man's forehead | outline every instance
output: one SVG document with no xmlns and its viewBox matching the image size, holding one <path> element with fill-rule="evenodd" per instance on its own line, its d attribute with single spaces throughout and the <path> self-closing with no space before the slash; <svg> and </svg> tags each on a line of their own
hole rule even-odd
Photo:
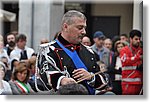
<svg viewBox="0 0 150 102">
<path fill-rule="evenodd" d="M 7 38 L 14 37 L 16 37 L 12 34 L 11 34 L 7 36 Z"/>
<path fill-rule="evenodd" d="M 140 38 L 140 37 L 135 35 L 133 38 Z"/>
<path fill-rule="evenodd" d="M 121 36 L 121 38 L 127 38 L 125 36 Z"/>
<path fill-rule="evenodd" d="M 86 25 L 86 20 L 82 18 L 78 17 L 72 17 L 75 19 L 72 19 L 73 21 L 72 25 L 75 25 L 77 27 L 82 27 L 86 28 L 87 24 Z"/>
<path fill-rule="evenodd" d="M 72 17 L 72 20 L 75 22 L 87 22 L 85 21 L 87 20 L 82 17 Z"/>
</svg>

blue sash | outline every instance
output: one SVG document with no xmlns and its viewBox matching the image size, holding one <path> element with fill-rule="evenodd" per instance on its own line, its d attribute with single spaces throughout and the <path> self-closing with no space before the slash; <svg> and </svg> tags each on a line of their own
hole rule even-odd
<svg viewBox="0 0 150 102">
<path fill-rule="evenodd" d="M 87 70 L 87 68 L 80 58 L 79 57 L 76 51 L 73 51 L 73 52 L 64 47 L 58 40 L 55 40 L 60 47 L 64 50 L 67 55 L 71 58 L 77 69 L 81 68 L 85 68 L 83 69 Z M 86 83 L 88 82 L 85 82 L 88 89 L 90 93 L 91 94 L 95 94 L 95 92 L 94 88 L 93 88 Z"/>
</svg>

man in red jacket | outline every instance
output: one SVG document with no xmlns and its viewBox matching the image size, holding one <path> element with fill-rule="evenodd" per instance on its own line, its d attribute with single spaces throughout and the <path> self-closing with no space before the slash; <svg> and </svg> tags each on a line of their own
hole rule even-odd
<svg viewBox="0 0 150 102">
<path fill-rule="evenodd" d="M 120 56 L 122 64 L 122 94 L 125 95 L 137 95 L 142 93 L 143 79 L 143 66 L 142 62 L 143 58 L 143 53 L 142 49 L 140 45 L 141 32 L 137 30 L 132 30 L 130 33 L 130 45 L 123 48 L 120 53 Z"/>
</svg>

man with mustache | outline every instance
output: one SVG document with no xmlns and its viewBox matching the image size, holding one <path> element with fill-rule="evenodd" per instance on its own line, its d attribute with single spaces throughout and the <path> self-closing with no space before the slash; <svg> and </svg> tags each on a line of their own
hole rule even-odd
<svg viewBox="0 0 150 102">
<path fill-rule="evenodd" d="M 7 44 L 5 48 L 7 52 L 8 56 L 10 56 L 11 51 L 15 48 L 16 44 L 15 39 L 15 35 L 12 33 L 8 33 L 6 38 L 7 42 Z"/>
<path fill-rule="evenodd" d="M 138 30 L 132 30 L 129 35 L 130 35 L 130 45 L 123 48 L 122 49 L 120 52 L 120 56 L 122 64 L 122 94 L 127 95 L 135 95 L 142 94 L 143 76 L 143 63 L 142 65 L 143 61 L 143 51 L 140 45 L 141 36 L 141 32 Z"/>
<path fill-rule="evenodd" d="M 87 25 L 86 24 L 86 17 L 81 12 L 73 10 L 69 10 L 71 11 L 66 12 L 63 17 L 61 26 L 62 30 L 56 40 L 47 44 L 41 45 L 41 49 L 43 49 L 39 56 L 37 56 L 38 58 L 38 66 L 41 77 L 45 83 L 45 85 L 49 85 L 50 86 L 55 90 L 59 89 L 60 86 L 68 84 L 75 83 L 80 80 L 85 80 L 78 83 L 81 84 L 86 87 L 87 91 L 88 89 L 89 94 L 95 94 L 95 90 L 97 87 L 97 89 L 105 85 L 107 83 L 106 82 L 103 77 L 103 74 L 94 75 L 94 73 L 98 72 L 99 71 L 99 67 L 96 63 L 98 57 L 95 54 L 88 46 L 88 48 L 81 44 L 82 38 L 85 36 L 86 32 L 85 30 Z M 50 62 L 54 63 L 52 64 L 48 63 Z"/>
</svg>

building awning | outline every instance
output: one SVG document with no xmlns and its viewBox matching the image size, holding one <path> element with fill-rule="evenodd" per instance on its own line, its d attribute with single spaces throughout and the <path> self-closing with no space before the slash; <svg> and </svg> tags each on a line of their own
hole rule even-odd
<svg viewBox="0 0 150 102">
<path fill-rule="evenodd" d="M 16 20 L 16 14 L 11 12 L 0 9 L 0 20 L 10 22 L 12 22 Z"/>
</svg>

